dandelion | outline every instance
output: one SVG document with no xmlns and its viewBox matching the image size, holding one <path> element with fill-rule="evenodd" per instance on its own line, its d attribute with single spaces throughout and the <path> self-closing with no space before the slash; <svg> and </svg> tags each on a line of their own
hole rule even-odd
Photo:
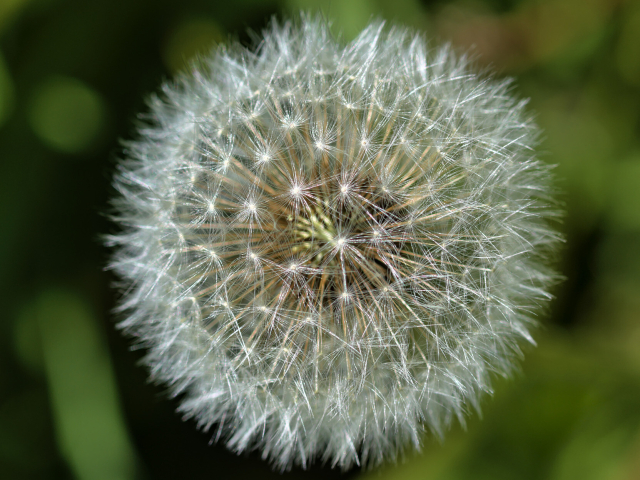
<svg viewBox="0 0 640 480">
<path fill-rule="evenodd" d="M 346 469 L 354 465 L 372 466 L 397 455 L 410 444 L 418 448 L 424 429 L 441 435 L 454 417 L 461 419 L 490 387 L 491 375 L 511 372 L 522 340 L 533 342 L 528 332 L 555 276 L 544 264 L 559 238 L 548 224 L 554 213 L 549 192 L 550 169 L 535 159 L 536 128 L 523 111 L 525 103 L 510 96 L 509 83 L 473 73 L 467 60 L 444 48 L 430 50 L 421 36 L 375 22 L 345 46 L 333 38 L 322 19 L 303 16 L 299 23 L 273 23 L 255 53 L 235 45 L 215 51 L 151 99 L 147 125 L 140 127 L 138 139 L 129 143 L 116 179 L 115 217 L 124 230 L 109 239 L 116 249 L 111 265 L 124 281 L 122 328 L 149 349 L 145 360 L 155 381 L 169 385 L 174 395 L 182 395 L 180 411 L 236 452 L 257 449 L 278 468 L 306 467 L 316 459 Z"/>
</svg>

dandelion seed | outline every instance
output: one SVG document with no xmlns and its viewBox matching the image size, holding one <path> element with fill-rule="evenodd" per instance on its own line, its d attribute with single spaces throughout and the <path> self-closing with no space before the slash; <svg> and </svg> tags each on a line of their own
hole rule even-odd
<svg viewBox="0 0 640 480">
<path fill-rule="evenodd" d="M 490 389 L 492 372 L 507 373 L 513 368 L 521 342 L 531 341 L 529 329 L 556 276 L 545 264 L 559 239 L 549 224 L 555 214 L 549 188 L 550 169 L 534 157 L 537 131 L 524 111 L 524 103 L 510 96 L 509 83 L 474 74 L 465 58 L 456 57 L 447 47 L 430 51 L 422 38 L 400 28 L 385 29 L 382 23 L 371 24 L 348 46 L 333 40 L 323 20 L 304 16 L 298 23 L 272 24 L 255 54 L 237 47 L 217 50 L 198 67 L 197 75 L 186 74 L 162 88 L 167 96 L 151 105 L 152 124 L 142 128 L 114 182 L 121 194 L 114 202 L 122 233 L 109 239 L 116 249 L 110 266 L 125 280 L 122 328 L 149 349 L 145 360 L 154 378 L 182 396 L 180 411 L 238 452 L 257 448 L 281 470 L 319 460 L 347 469 L 354 465 L 372 466 L 418 444 L 424 430 L 440 433 Z"/>
</svg>

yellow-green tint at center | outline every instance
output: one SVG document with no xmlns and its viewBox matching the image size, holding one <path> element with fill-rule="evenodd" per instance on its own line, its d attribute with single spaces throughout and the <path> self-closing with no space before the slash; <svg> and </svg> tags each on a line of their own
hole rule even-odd
<svg viewBox="0 0 640 480">
<path fill-rule="evenodd" d="M 28 113 L 29 122 L 34 132 L 46 145 L 55 150 L 67 153 L 76 153 L 87 149 L 97 138 L 105 122 L 105 106 L 99 94 L 79 80 L 67 77 L 52 76 L 36 87 L 30 98 Z"/>
<path fill-rule="evenodd" d="M 323 213 L 321 209 L 317 208 L 308 218 L 299 217 L 295 219 L 294 232 L 298 238 L 307 240 L 308 239 L 316 238 L 326 242 L 330 242 L 334 240 L 337 232 L 330 218 Z"/>
<path fill-rule="evenodd" d="M 320 208 L 315 208 L 309 218 L 300 217 L 287 219 L 294 221 L 293 232 L 296 242 L 291 249 L 292 253 L 303 253 L 310 254 L 309 264 L 313 266 L 317 266 L 322 262 L 324 255 L 322 245 L 326 243 L 331 243 L 336 241 L 337 231 L 330 218 L 325 215 Z"/>
</svg>

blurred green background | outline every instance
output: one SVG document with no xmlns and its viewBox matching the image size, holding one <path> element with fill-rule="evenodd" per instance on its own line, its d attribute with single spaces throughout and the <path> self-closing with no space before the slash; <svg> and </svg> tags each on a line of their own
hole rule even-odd
<svg viewBox="0 0 640 480">
<path fill-rule="evenodd" d="M 0 0 L 0 479 L 174 479 L 279 478 L 256 454 L 235 456 L 173 412 L 177 404 L 163 388 L 148 384 L 145 370 L 137 365 L 143 352 L 129 350 L 129 341 L 115 332 L 113 276 L 103 270 L 109 256 L 99 237 L 115 229 L 104 216 L 112 190 L 109 183 L 120 151 L 119 139 L 131 138 L 136 115 L 144 109 L 144 99 L 194 55 L 232 37 L 250 46 L 248 30 L 261 31 L 271 16 L 321 8 L 350 39 L 374 16 L 415 27 L 437 42 L 451 42 L 500 75 L 517 77 L 516 93 L 531 98 L 530 106 L 543 130 L 541 159 L 554 164 L 567 213 L 562 228 L 567 240 L 560 257 L 560 269 L 566 278 L 534 336 L 540 346 L 527 349 L 522 369 L 509 380 L 497 379 L 495 396 L 484 399 L 482 415 L 471 413 L 465 430 L 457 424 L 442 443 L 427 437 L 422 453 L 408 453 L 403 462 L 370 472 L 339 473 L 322 466 L 285 473 L 283 478 L 444 479 L 542 479 L 563 480 L 640 479 L 640 1 L 625 0 L 341 0 Z"/>
</svg>

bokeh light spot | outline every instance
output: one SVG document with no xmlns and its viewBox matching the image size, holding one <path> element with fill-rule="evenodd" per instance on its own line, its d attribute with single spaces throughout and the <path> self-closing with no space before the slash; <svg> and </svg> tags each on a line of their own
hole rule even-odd
<svg viewBox="0 0 640 480">
<path fill-rule="evenodd" d="M 53 288 L 44 291 L 35 299 L 34 311 L 41 336 L 42 351 L 59 447 L 78 480 L 132 479 L 135 475 L 135 456 L 118 402 L 118 393 L 105 342 L 97 327 L 98 321 L 83 298 L 71 291 Z"/>
<path fill-rule="evenodd" d="M 74 153 L 84 151 L 93 144 L 105 124 L 106 113 L 104 103 L 99 94 L 83 83 L 73 78 L 61 77 L 50 77 L 35 89 L 31 96 L 28 113 L 30 125 L 38 137 L 52 149 L 67 153 Z"/>
<path fill-rule="evenodd" d="M 2 0 L 0 3 L 0 32 L 4 31 L 4 27 L 11 24 L 11 22 L 30 1 L 31 0 Z"/>
</svg>

